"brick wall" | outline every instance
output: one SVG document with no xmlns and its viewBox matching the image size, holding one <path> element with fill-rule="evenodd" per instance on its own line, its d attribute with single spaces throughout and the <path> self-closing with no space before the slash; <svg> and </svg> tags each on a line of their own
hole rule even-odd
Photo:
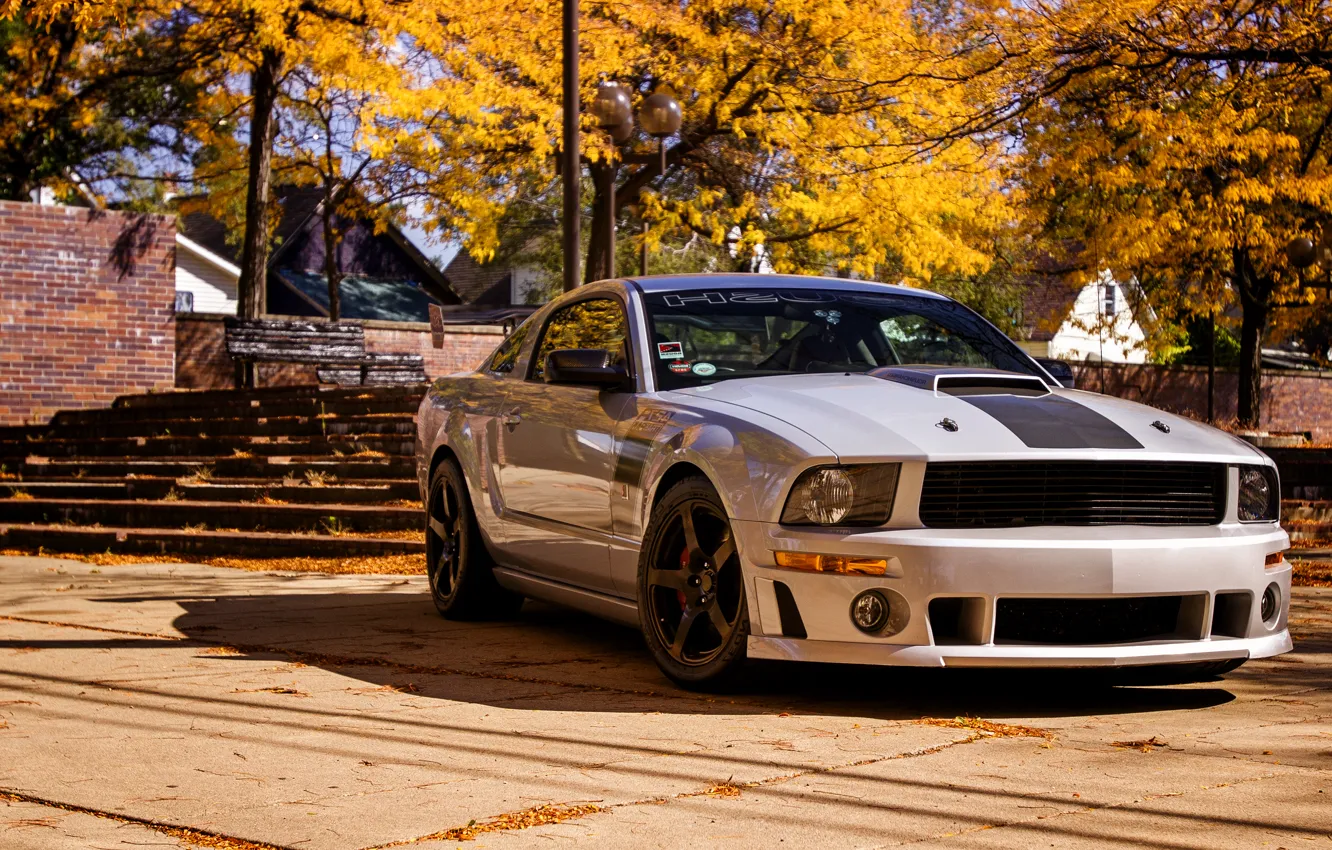
<svg viewBox="0 0 1332 850">
<path fill-rule="evenodd" d="M 174 384 L 175 324 L 173 320 L 175 232 L 174 218 L 0 201 L 0 386 L 0 424 L 10 425 L 45 420 L 60 409 L 104 406 L 120 394 L 170 390 Z"/>
<path fill-rule="evenodd" d="M 436 349 L 432 346 L 429 325 L 424 323 L 398 323 L 365 321 L 366 350 L 373 353 L 419 353 L 424 356 L 426 374 L 432 378 L 475 368 L 503 339 L 501 329 L 485 326 L 463 329 L 447 335 L 444 349 Z M 182 314 L 177 319 L 176 350 L 177 367 L 175 385 L 180 388 L 203 389 L 234 387 L 234 366 L 225 351 L 223 316 L 210 314 Z M 295 364 L 258 364 L 256 386 L 308 385 L 316 383 L 315 367 Z"/>
<path fill-rule="evenodd" d="M 414 324 L 367 321 L 365 325 L 367 351 L 375 353 L 419 353 L 424 356 L 426 373 L 432 378 L 473 369 L 492 353 L 503 339 L 502 329 L 492 326 L 458 327 L 446 333 L 444 349 L 437 349 L 432 346 L 429 323 Z"/>
<path fill-rule="evenodd" d="M 1207 410 L 1207 369 L 1198 367 L 1166 367 L 1130 364 L 1074 364 L 1077 388 L 1101 393 L 1104 379 L 1104 392 L 1198 419 L 1205 419 Z M 1288 370 L 1264 370 L 1260 428 L 1276 431 L 1311 431 L 1316 441 L 1332 441 L 1332 371 L 1310 372 Z M 1238 377 L 1235 371 L 1216 370 L 1213 410 L 1218 421 L 1234 420 L 1237 415 Z"/>
</svg>

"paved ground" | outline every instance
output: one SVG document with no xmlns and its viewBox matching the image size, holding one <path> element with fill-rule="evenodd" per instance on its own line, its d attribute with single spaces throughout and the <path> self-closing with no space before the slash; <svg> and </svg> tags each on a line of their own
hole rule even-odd
<svg viewBox="0 0 1332 850">
<path fill-rule="evenodd" d="M 1295 601 L 1296 654 L 1247 666 L 1224 681 L 1181 687 L 1101 687 L 1057 674 L 1019 677 L 959 672 L 771 666 L 742 695 L 710 699 L 670 688 L 649 663 L 634 632 L 531 603 L 515 623 L 472 625 L 439 620 L 418 577 L 272 574 L 172 565 L 105 567 L 49 559 L 0 557 L 0 848 L 191 846 L 253 848 L 249 842 L 299 848 L 452 847 L 471 836 L 469 847 L 891 847 L 1299 847 L 1332 845 L 1332 590 L 1300 589 Z"/>
</svg>

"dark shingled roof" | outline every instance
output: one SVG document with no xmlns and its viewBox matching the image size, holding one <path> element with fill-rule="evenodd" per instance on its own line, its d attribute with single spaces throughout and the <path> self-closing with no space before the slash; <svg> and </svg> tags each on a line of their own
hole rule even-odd
<svg viewBox="0 0 1332 850">
<path fill-rule="evenodd" d="M 1023 302 L 1023 332 L 1026 339 L 1038 342 L 1049 342 L 1071 312 L 1082 287 L 1053 276 L 1034 276 L 1024 281 Z"/>
<path fill-rule="evenodd" d="M 497 263 L 478 264 L 466 250 L 460 250 L 444 269 L 444 275 L 450 287 L 459 297 L 463 304 L 509 305 L 512 298 L 511 267 Z"/>
<path fill-rule="evenodd" d="M 283 185 L 273 188 L 276 207 L 272 214 L 281 213 L 275 232 L 274 253 L 278 252 L 316 214 L 322 199 L 322 190 L 314 186 Z M 204 211 L 188 211 L 179 216 L 180 233 L 210 251 L 238 264 L 240 260 L 240 233 L 235 233 L 231 242 L 225 224 Z M 177 204 L 189 210 L 191 200 L 199 200 L 195 198 L 182 198 Z"/>
<path fill-rule="evenodd" d="M 415 280 L 379 278 L 358 275 L 347 275 L 340 281 L 341 317 L 345 319 L 368 319 L 407 322 L 429 322 L 429 305 L 441 302 L 430 296 Z M 328 316 L 329 306 L 326 275 L 295 271 L 290 269 L 277 269 L 276 277 L 319 315 Z M 308 314 L 301 310 L 298 315 Z"/>
</svg>

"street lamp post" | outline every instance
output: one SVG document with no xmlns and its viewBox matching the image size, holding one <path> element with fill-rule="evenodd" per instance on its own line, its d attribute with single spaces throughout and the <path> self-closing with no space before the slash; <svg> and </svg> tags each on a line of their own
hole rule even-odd
<svg viewBox="0 0 1332 850">
<path fill-rule="evenodd" d="M 570 292 L 579 285 L 580 271 L 580 185 L 579 133 L 580 113 L 578 0 L 563 0 L 563 138 L 562 161 L 563 183 L 563 289 Z"/>
<path fill-rule="evenodd" d="M 1302 236 L 1292 238 L 1286 247 L 1287 260 L 1299 272 L 1302 285 L 1332 289 L 1332 226 L 1324 226 L 1317 244 L 1313 239 Z M 1322 283 L 1304 278 L 1304 270 L 1317 264 L 1321 265 L 1324 277 Z"/>
<path fill-rule="evenodd" d="M 593 234 L 588 260 L 587 279 L 592 280 L 615 277 L 616 209 L 616 183 L 620 164 L 626 163 L 659 168 L 659 174 L 664 174 L 666 165 L 665 139 L 679 130 L 682 123 L 682 109 L 678 101 L 663 89 L 645 98 L 639 110 L 639 118 L 645 131 L 658 140 L 658 151 L 653 155 L 631 153 L 627 150 L 590 165 L 595 192 L 594 223 L 602 229 Z M 623 145 L 632 138 L 634 127 L 632 105 L 629 91 L 617 83 L 604 83 L 599 88 L 591 108 L 600 128 L 609 134 L 614 143 Z M 640 257 L 640 268 L 646 275 L 646 247 Z"/>
</svg>

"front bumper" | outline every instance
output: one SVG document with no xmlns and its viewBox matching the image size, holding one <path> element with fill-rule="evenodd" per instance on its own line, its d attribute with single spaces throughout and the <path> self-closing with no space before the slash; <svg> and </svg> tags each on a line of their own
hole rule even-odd
<svg viewBox="0 0 1332 850">
<path fill-rule="evenodd" d="M 1287 623 L 1291 572 L 1287 564 L 1266 568 L 1265 556 L 1288 548 L 1288 535 L 1273 524 L 1174 528 L 1129 526 L 1086 528 L 1062 527 L 970 530 L 896 529 L 853 532 L 821 529 L 794 529 L 771 523 L 733 521 L 749 592 L 751 632 L 748 654 L 754 658 L 916 666 L 1106 667 L 1269 657 L 1292 649 Z M 1113 600 L 1161 596 L 1181 597 L 1178 618 L 1170 632 L 1130 641 L 1015 640 L 1005 634 L 998 602 L 1007 599 Z M 784 550 L 888 558 L 888 573 L 880 577 L 819 574 L 776 568 L 772 552 Z M 876 587 L 907 607 L 901 630 L 885 635 L 867 635 L 855 627 L 849 613 L 855 595 Z M 934 621 L 946 608 L 930 602 L 960 597 L 966 600 L 958 620 L 944 627 Z M 1279 612 L 1265 623 L 1260 612 L 1262 593 L 1273 583 L 1279 590 Z M 792 634 L 790 603 L 794 602 L 804 637 Z"/>
</svg>

